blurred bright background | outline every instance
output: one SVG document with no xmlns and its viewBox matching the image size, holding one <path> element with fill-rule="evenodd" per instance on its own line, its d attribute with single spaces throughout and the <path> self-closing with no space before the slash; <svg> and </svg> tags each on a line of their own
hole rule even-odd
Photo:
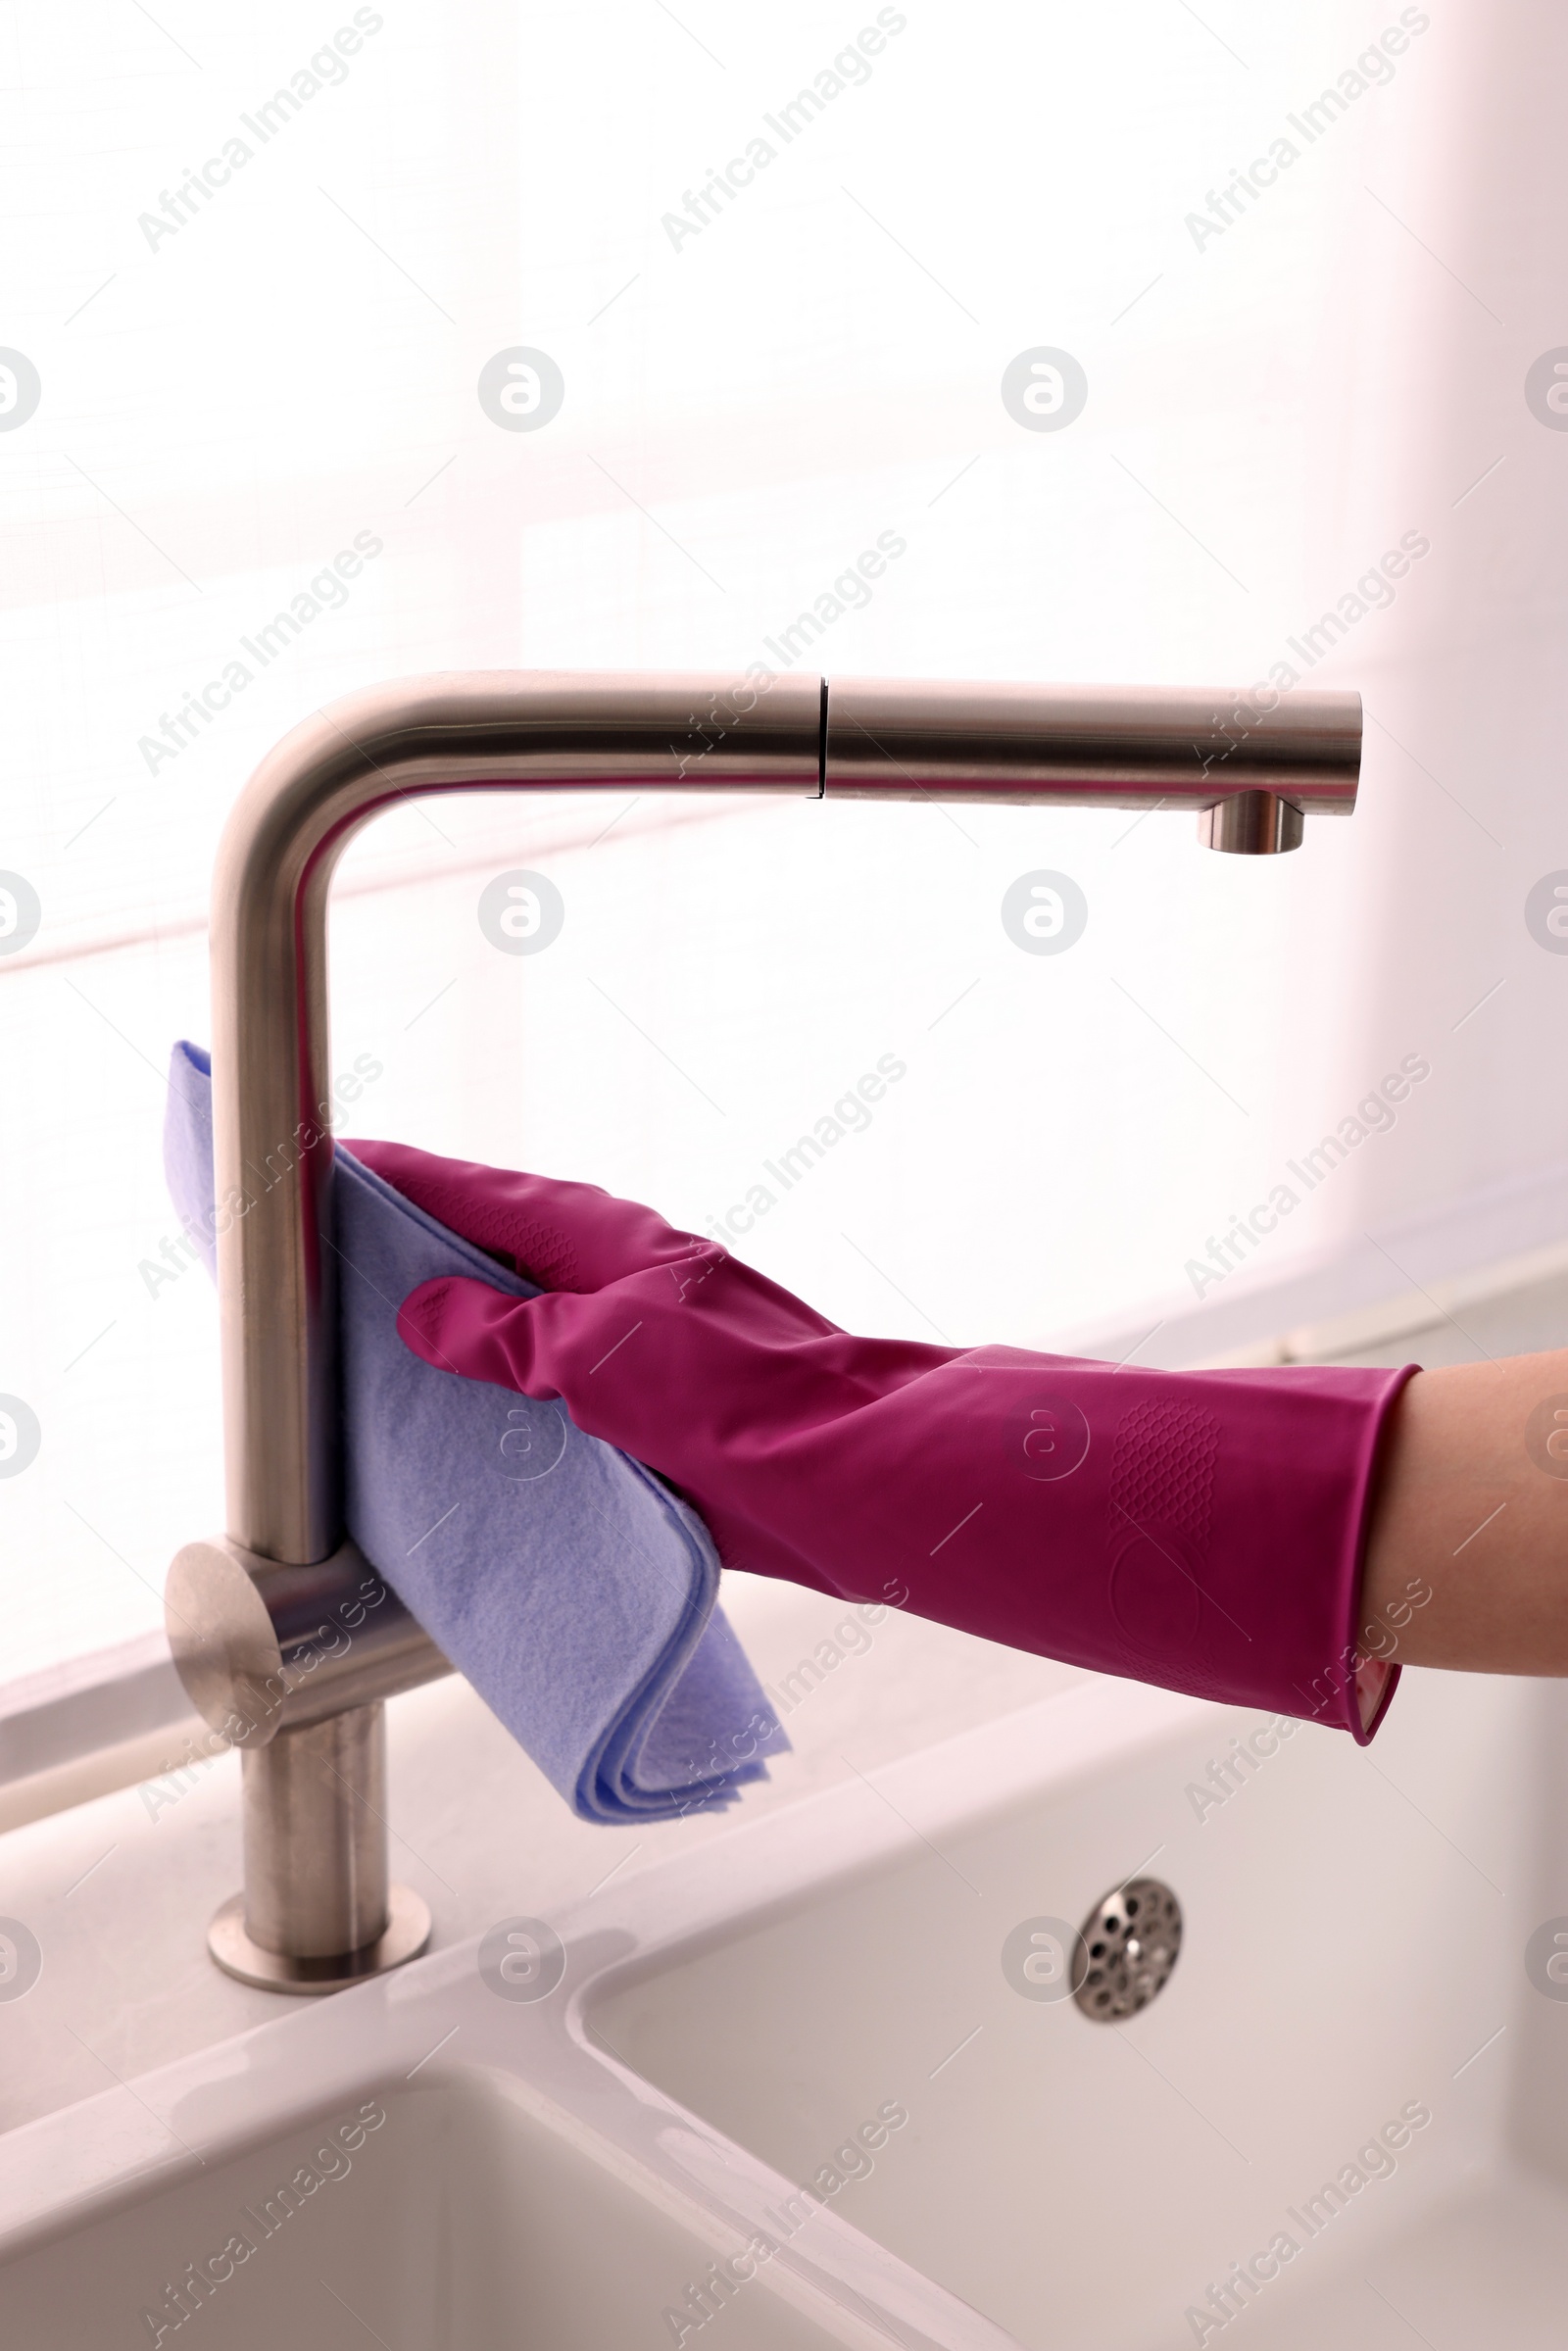
<svg viewBox="0 0 1568 2351">
<path fill-rule="evenodd" d="M 221 1522 L 215 1299 L 200 1268 L 171 1275 L 160 1141 L 170 1043 L 210 1037 L 204 904 L 216 839 L 251 767 L 307 711 L 359 685 L 438 668 L 744 669 L 885 533 L 905 543 L 864 604 L 830 619 L 799 666 L 840 673 L 1245 685 L 1267 674 L 1402 536 L 1430 548 L 1309 674 L 1367 697 L 1362 806 L 1277 860 L 1211 856 L 1183 817 L 737 801 L 452 801 L 379 821 L 348 853 L 333 922 L 335 1053 L 381 1065 L 345 1129 L 600 1182 L 704 1229 L 882 1055 L 907 1064 L 883 1102 L 734 1247 L 847 1326 L 906 1335 L 1207 1360 L 1298 1324 L 1568 1237 L 1568 1141 L 1556 1051 L 1568 966 L 1526 929 L 1526 895 L 1568 859 L 1561 734 L 1567 439 L 1526 404 L 1527 370 L 1568 336 L 1555 106 L 1566 30 L 1543 6 L 1136 0 L 1117 10 L 917 0 L 898 9 L 613 0 L 599 9 L 295 1 L 240 15 L 194 0 L 91 0 L 6 21 L 2 345 L 37 369 L 37 410 L 0 439 L 7 738 L 0 766 L 0 866 L 37 892 L 37 935 L 0 960 L 0 1389 L 37 1414 L 37 1460 L 0 1485 L 0 1675 L 18 1675 L 156 1625 L 170 1553 Z M 1431 1073 L 1239 1272 L 1199 1284 L 1192 1263 L 1408 1054 Z M 547 873 L 565 901 L 562 936 L 536 957 L 497 954 L 475 916 L 485 882 L 518 865 Z M 1074 876 L 1090 921 L 1070 954 L 1022 955 L 1001 925 L 1004 891 L 1037 867 Z M 1024 430 L 1000 397 L 1008 361 L 1044 344 L 1081 362 L 1089 400 L 1068 429 Z M 561 412 L 536 432 L 500 429 L 476 391 L 486 362 L 519 344 L 547 352 L 565 383 Z M 244 646 L 356 542 L 364 568 L 265 666 Z M 664 219 L 759 135 L 778 153 L 707 226 L 672 238 Z M 786 146 L 765 122 L 877 23 L 884 45 Z M 174 229 L 163 202 L 236 136 L 252 155 Z M 1212 200 L 1282 137 L 1298 158 L 1222 229 Z M 237 660 L 251 677 L 176 753 L 165 724 Z M 263 141 L 244 122 L 299 73 L 322 83 Z M 1299 110 L 1362 82 L 1311 140 Z"/>
</svg>

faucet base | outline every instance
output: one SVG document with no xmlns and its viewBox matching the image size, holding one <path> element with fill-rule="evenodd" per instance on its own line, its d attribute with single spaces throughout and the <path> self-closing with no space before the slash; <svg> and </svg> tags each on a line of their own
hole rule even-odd
<svg viewBox="0 0 1568 2351">
<path fill-rule="evenodd" d="M 218 1910 L 208 1931 L 210 1956 L 224 1973 L 248 1984 L 286 1994 L 317 1995 L 333 1992 L 386 1972 L 419 1955 L 429 1942 L 432 1922 L 426 1902 L 409 1887 L 394 1883 L 388 1889 L 389 1913 L 387 1928 L 375 1941 L 358 1950 L 322 1957 L 301 1957 L 270 1951 L 255 1941 L 246 1931 L 244 1895 L 236 1893 Z"/>
</svg>

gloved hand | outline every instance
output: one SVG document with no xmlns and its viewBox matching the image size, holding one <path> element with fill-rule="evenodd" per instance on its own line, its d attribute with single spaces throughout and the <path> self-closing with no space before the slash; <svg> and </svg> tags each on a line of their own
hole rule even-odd
<svg viewBox="0 0 1568 2351">
<path fill-rule="evenodd" d="M 1099 1670 L 1344 1727 L 1364 1743 L 1391 1697 L 1397 1667 L 1357 1661 L 1356 1611 L 1372 1468 L 1384 1421 L 1407 1373 L 1309 1367 L 1172 1374 L 999 1347 L 962 1349 L 851 1336 L 724 1250 L 597 1188 L 488 1168 L 381 1142 L 346 1147 L 435 1219 L 543 1286 L 546 1294 L 523 1301 L 466 1278 L 424 1283 L 402 1301 L 399 1334 L 427 1364 L 540 1398 L 562 1398 L 579 1428 L 613 1444 L 666 1477 L 705 1516 L 724 1563 L 855 1599 L 889 1600 L 975 1635 Z"/>
</svg>

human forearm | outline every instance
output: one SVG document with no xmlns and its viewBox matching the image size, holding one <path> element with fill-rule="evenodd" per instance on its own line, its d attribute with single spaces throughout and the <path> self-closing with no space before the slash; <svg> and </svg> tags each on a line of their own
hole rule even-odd
<svg viewBox="0 0 1568 2351">
<path fill-rule="evenodd" d="M 1390 1420 L 1372 1504 L 1360 1614 L 1365 1647 L 1417 1665 L 1518 1674 L 1568 1675 L 1568 1354 L 1566 1350 L 1420 1372 L 1405 1388 Z M 1423 1586 L 1427 1594 L 1410 1607 L 1410 1594 Z"/>
</svg>

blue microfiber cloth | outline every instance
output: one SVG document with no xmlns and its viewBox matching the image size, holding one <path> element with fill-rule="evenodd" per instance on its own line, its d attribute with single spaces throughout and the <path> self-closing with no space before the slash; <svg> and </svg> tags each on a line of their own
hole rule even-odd
<svg viewBox="0 0 1568 2351">
<path fill-rule="evenodd" d="M 333 1245 L 337 1253 L 346 1525 L 355 1542 L 454 1665 L 461 1670 L 581 1818 L 606 1822 L 664 1819 L 727 1804 L 789 1743 L 716 1600 L 720 1564 L 703 1520 L 643 1465 L 576 1428 L 563 1406 L 431 1369 L 405 1347 L 395 1330 L 399 1303 L 421 1281 L 468 1274 L 522 1298 L 539 1292 L 411 1203 L 338 1146 L 333 1185 Z M 182 1042 L 172 1052 L 164 1148 L 169 1186 L 181 1220 L 213 1272 L 216 1263 L 211 1062 L 204 1050 Z"/>
</svg>

